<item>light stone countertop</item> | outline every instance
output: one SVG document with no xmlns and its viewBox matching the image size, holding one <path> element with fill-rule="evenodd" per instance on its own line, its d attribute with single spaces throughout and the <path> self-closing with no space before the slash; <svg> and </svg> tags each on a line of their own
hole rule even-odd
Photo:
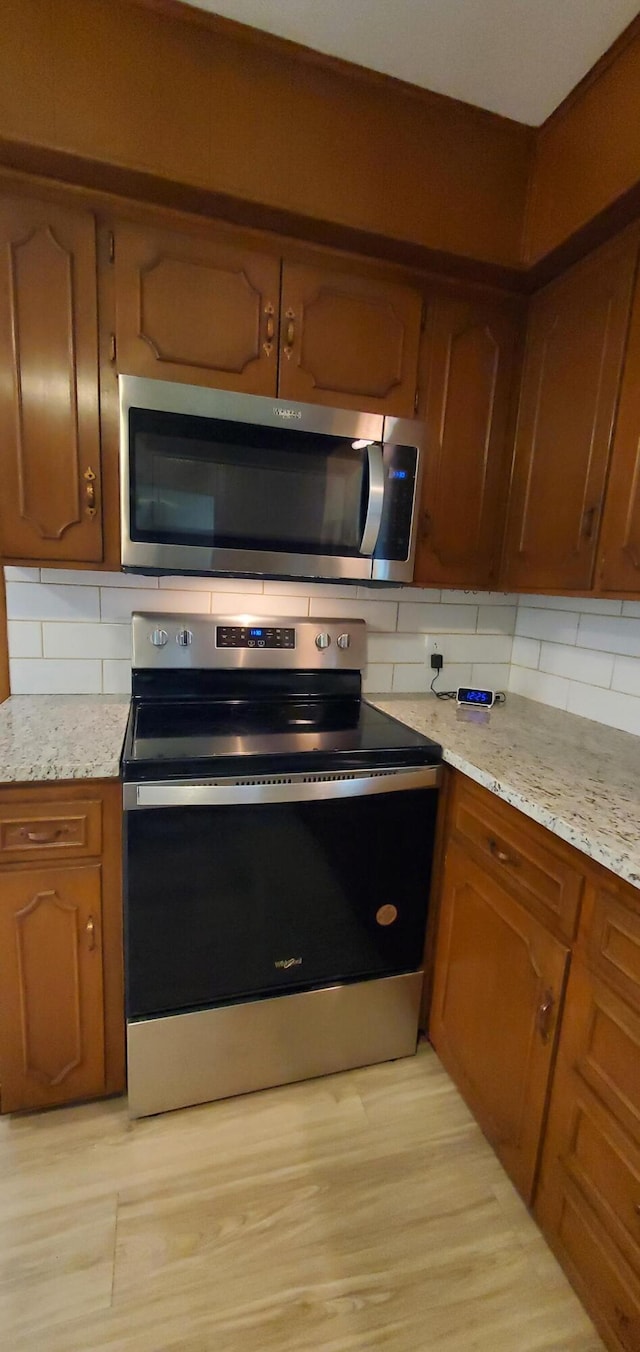
<svg viewBox="0 0 640 1352">
<path fill-rule="evenodd" d="M 117 778 L 129 707 L 129 696 L 73 695 L 22 695 L 11 697 L 0 706 L 0 784 L 15 784 L 36 781 Z"/>
<path fill-rule="evenodd" d="M 506 704 L 489 711 L 458 711 L 454 701 L 442 701 L 429 695 L 366 695 L 367 701 L 443 745 L 444 760 L 627 881 L 640 889 L 640 738 L 509 693 Z"/>
</svg>

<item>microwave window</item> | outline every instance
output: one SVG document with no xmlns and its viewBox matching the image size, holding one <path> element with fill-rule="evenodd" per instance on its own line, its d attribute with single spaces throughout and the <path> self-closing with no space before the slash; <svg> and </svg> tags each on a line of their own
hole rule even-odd
<svg viewBox="0 0 640 1352">
<path fill-rule="evenodd" d="M 366 457 L 347 440 L 329 436 L 240 424 L 131 410 L 131 539 L 284 552 L 358 554 L 362 534 L 368 488 Z"/>
</svg>

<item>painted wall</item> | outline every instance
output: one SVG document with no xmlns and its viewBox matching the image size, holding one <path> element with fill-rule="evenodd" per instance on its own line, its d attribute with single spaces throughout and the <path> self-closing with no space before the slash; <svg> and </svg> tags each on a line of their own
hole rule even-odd
<svg viewBox="0 0 640 1352">
<path fill-rule="evenodd" d="M 467 681 L 506 688 L 517 599 L 500 593 L 444 592 L 410 588 L 374 590 L 359 587 L 189 578 L 147 578 L 97 572 L 11 567 L 5 569 L 12 693 L 116 693 L 130 689 L 130 617 L 133 609 L 185 613 L 302 615 L 365 618 L 369 627 L 369 664 L 366 681 L 369 691 L 425 691 L 432 676 L 427 653 L 437 643 L 448 660 L 439 682 L 445 689 Z"/>
</svg>

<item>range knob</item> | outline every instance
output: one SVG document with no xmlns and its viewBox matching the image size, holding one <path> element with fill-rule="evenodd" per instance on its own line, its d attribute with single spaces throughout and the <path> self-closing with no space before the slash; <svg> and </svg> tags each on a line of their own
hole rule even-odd
<svg viewBox="0 0 640 1352">
<path fill-rule="evenodd" d="M 155 628 L 150 635 L 150 640 L 154 647 L 162 647 L 166 645 L 168 641 L 168 635 L 167 631 L 161 628 Z"/>
<path fill-rule="evenodd" d="M 176 637 L 176 641 L 179 646 L 184 647 L 190 646 L 193 640 L 193 632 L 186 628 L 178 631 Z"/>
<path fill-rule="evenodd" d="M 345 650 L 350 647 L 351 639 L 349 633 L 344 633 L 339 635 L 337 640 L 337 644 L 340 649 Z"/>
<path fill-rule="evenodd" d="M 321 632 L 316 636 L 315 643 L 317 648 L 322 651 L 328 648 L 331 643 L 331 638 L 328 632 Z"/>
</svg>

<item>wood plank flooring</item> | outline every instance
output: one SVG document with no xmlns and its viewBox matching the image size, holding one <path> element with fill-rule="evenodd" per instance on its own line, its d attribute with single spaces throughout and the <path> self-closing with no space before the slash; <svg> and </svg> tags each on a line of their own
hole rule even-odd
<svg viewBox="0 0 640 1352">
<path fill-rule="evenodd" d="M 0 1346 L 16 1352 L 304 1352 L 601 1352 L 602 1344 L 551 1254 L 430 1047 L 414 1058 L 131 1123 L 122 1100 L 0 1121 Z"/>
</svg>

